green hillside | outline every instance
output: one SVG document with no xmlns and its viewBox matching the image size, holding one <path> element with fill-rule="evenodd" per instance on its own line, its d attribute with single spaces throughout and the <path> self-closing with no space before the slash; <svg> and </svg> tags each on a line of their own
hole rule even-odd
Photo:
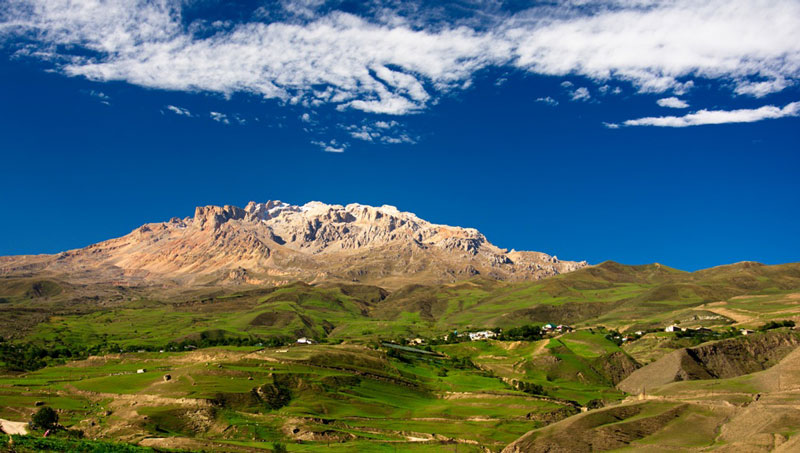
<svg viewBox="0 0 800 453">
<path fill-rule="evenodd" d="M 27 421 L 42 405 L 56 409 L 66 430 L 56 432 L 53 442 L 69 452 L 70 435 L 88 443 L 93 439 L 128 442 L 143 448 L 196 450 L 207 444 L 221 451 L 272 450 L 277 442 L 294 451 L 317 451 L 321 446 L 340 451 L 438 451 L 452 447 L 464 451 L 498 451 L 531 431 L 522 443 L 551 445 L 564 429 L 580 429 L 625 442 L 607 446 L 654 445 L 669 436 L 669 420 L 695 421 L 706 428 L 677 447 L 708 445 L 707 436 L 731 413 L 694 397 L 709 385 L 706 381 L 676 382 L 647 390 L 658 400 L 632 404 L 617 386 L 633 374 L 636 385 L 623 384 L 619 388 L 651 388 L 639 383 L 684 347 L 740 357 L 725 365 L 703 358 L 708 377 L 720 369 L 765 370 L 722 380 L 714 378 L 729 404 L 739 404 L 763 387 L 759 373 L 769 373 L 782 354 L 769 363 L 746 364 L 737 349 L 701 348 L 716 341 L 739 341 L 741 328 L 786 331 L 790 320 L 800 321 L 800 263 L 775 266 L 743 263 L 688 273 L 657 264 L 638 266 L 606 263 L 536 282 L 500 282 L 480 277 L 441 286 L 410 285 L 391 292 L 374 286 L 330 283 L 311 285 L 299 282 L 277 287 L 125 287 L 110 285 L 75 285 L 53 279 L 0 279 L 0 420 Z M 472 341 L 464 334 L 488 328 L 499 334 L 494 340 Z M 547 323 L 569 325 L 561 331 L 542 331 Z M 586 438 L 577 436 L 570 445 L 580 451 Z M 299 337 L 311 338 L 313 345 L 296 344 Z M 664 327 L 676 323 L 678 332 L 664 332 Z M 610 428 L 617 419 L 624 429 Z M 787 440 L 795 434 L 784 429 Z"/>
</svg>

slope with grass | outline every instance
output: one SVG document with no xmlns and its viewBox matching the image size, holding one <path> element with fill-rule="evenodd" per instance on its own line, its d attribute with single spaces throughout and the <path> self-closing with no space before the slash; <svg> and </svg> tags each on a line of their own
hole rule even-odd
<svg viewBox="0 0 800 453">
<path fill-rule="evenodd" d="M 150 446 L 192 448 L 196 440 L 217 443 L 230 449 L 269 448 L 272 442 L 290 442 L 294 451 L 312 451 L 322 444 L 346 444 L 345 451 L 393 451 L 394 447 L 419 451 L 437 451 L 443 443 L 459 442 L 465 452 L 482 445 L 498 449 L 540 422 L 531 420 L 530 414 L 558 412 L 564 407 L 563 403 L 529 395 L 476 368 L 444 359 L 424 360 L 409 356 L 389 357 L 382 351 L 354 345 L 313 345 L 269 349 L 249 348 L 220 348 L 178 353 L 135 353 L 98 357 L 20 375 L 0 376 L 0 418 L 27 419 L 39 403 L 58 409 L 63 425 L 83 431 L 90 438 L 116 439 Z"/>
<path fill-rule="evenodd" d="M 0 419 L 27 421 L 39 402 L 59 410 L 63 426 L 83 430 L 88 438 L 125 441 L 151 447 L 199 449 L 204 443 L 232 451 L 269 450 L 273 442 L 285 442 L 291 451 L 314 451 L 323 445 L 342 451 L 439 451 L 448 444 L 464 451 L 500 450 L 533 429 L 535 434 L 513 447 L 583 449 L 590 434 L 573 436 L 568 445 L 555 441 L 565 430 L 599 434 L 607 448 L 647 448 L 664 443 L 677 449 L 744 444 L 749 420 L 767 420 L 750 436 L 764 446 L 770 434 L 775 448 L 794 445 L 793 416 L 797 396 L 789 390 L 793 340 L 739 351 L 710 343 L 694 347 L 696 339 L 663 332 L 663 326 L 678 322 L 681 327 L 755 328 L 771 320 L 800 319 L 800 264 L 773 266 L 745 263 L 689 273 L 659 265 L 628 266 L 610 262 L 535 282 L 509 282 L 477 277 L 452 283 L 432 285 L 414 284 L 392 289 L 344 282 L 293 283 L 280 286 L 126 286 L 111 284 L 76 285 L 54 278 L 0 278 L 0 352 Z M 498 340 L 469 342 L 450 333 L 548 323 L 569 324 L 577 330 L 524 341 Z M 702 380 L 676 382 L 659 380 L 649 375 L 670 353 L 692 358 Z M 637 377 L 647 381 L 646 401 L 627 401 L 622 389 L 635 394 Z M 387 342 L 405 343 L 416 336 L 426 340 L 422 350 L 381 346 Z M 644 336 L 621 344 L 623 335 L 642 329 Z M 316 344 L 302 347 L 293 343 L 300 336 L 312 338 Z M 680 434 L 696 424 L 697 434 Z M 767 375 L 781 382 L 777 387 L 766 379 Z M 581 408 L 596 408 L 580 415 Z"/>
</svg>

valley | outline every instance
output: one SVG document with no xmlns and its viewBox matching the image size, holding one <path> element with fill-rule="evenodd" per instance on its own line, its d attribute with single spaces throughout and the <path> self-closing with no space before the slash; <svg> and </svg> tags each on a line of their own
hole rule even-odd
<svg viewBox="0 0 800 453">
<path fill-rule="evenodd" d="M 800 321 L 800 264 L 768 266 L 742 263 L 690 273 L 659 265 L 631 266 L 608 262 L 537 281 L 511 282 L 476 277 L 456 282 L 391 288 L 335 281 L 312 284 L 297 282 L 279 286 L 237 285 L 197 285 L 190 288 L 86 284 L 53 278 L 7 276 L 1 280 L 3 350 L 0 381 L 0 419 L 25 422 L 41 406 L 56 408 L 62 426 L 83 433 L 83 442 L 115 442 L 113 447 L 163 450 L 266 451 L 283 448 L 294 451 L 582 451 L 626 448 L 740 451 L 791 450 L 798 411 L 797 335 L 784 321 Z M 494 340 L 470 341 L 465 333 L 488 330 L 500 333 Z M 564 331 L 542 331 L 544 324 L 568 324 Z M 685 437 L 683 424 L 704 427 Z M 668 325 L 678 325 L 677 332 L 664 332 Z M 297 344 L 297 338 L 308 338 L 312 344 Z"/>
</svg>

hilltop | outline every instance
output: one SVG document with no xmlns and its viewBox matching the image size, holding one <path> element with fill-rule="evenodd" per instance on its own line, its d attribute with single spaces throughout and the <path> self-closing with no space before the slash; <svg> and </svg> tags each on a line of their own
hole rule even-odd
<svg viewBox="0 0 800 453">
<path fill-rule="evenodd" d="M 391 206 L 375 207 L 357 204 L 343 206 L 312 202 L 299 206 L 276 201 L 262 203 L 251 202 L 243 208 L 232 206 L 213 206 L 197 207 L 193 217 L 173 218 L 165 222 L 145 224 L 125 236 L 54 255 L 0 257 L 0 276 L 57 276 L 72 282 L 141 285 L 157 283 L 184 286 L 216 284 L 221 285 L 276 285 L 298 280 L 309 282 L 334 281 L 368 283 L 397 288 L 407 283 L 446 283 L 478 276 L 507 281 L 536 280 L 586 267 L 586 262 L 561 261 L 557 257 L 538 252 L 512 251 L 495 247 L 476 229 L 434 224 Z"/>
</svg>

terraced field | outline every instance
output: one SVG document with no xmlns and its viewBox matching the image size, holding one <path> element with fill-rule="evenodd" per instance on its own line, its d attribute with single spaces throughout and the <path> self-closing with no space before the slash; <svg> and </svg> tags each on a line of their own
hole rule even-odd
<svg viewBox="0 0 800 453">
<path fill-rule="evenodd" d="M 16 419 L 29 417 L 39 401 L 60 411 L 63 424 L 83 430 L 90 438 L 110 438 L 152 446 L 191 448 L 197 440 L 228 446 L 270 446 L 272 441 L 304 441 L 291 444 L 291 451 L 311 451 L 322 443 L 350 451 L 391 451 L 395 448 L 434 451 L 444 443 L 460 443 L 462 451 L 479 450 L 477 446 L 502 447 L 536 425 L 530 415 L 550 413 L 566 406 L 562 402 L 517 391 L 498 378 L 474 368 L 450 368 L 445 362 L 431 363 L 411 358 L 389 359 L 384 352 L 353 345 L 313 345 L 270 349 L 248 348 L 214 348 L 182 353 L 135 353 L 98 357 L 0 379 L 0 418 Z M 284 390 L 289 398 L 283 406 L 260 394 L 258 388 L 265 388 L 264 395 Z"/>
</svg>

